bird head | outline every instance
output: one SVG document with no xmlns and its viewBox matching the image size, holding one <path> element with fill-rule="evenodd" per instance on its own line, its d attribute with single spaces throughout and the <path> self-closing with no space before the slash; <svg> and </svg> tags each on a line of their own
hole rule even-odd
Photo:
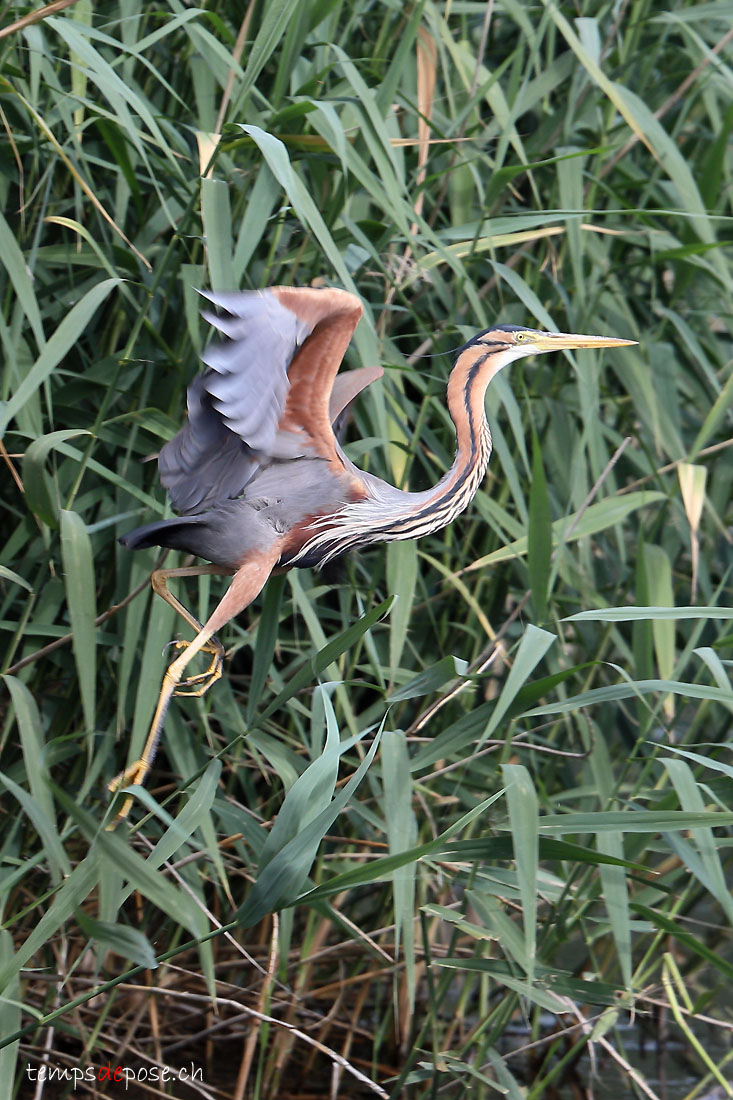
<svg viewBox="0 0 733 1100">
<path fill-rule="evenodd" d="M 601 348 L 634 345 L 636 341 L 612 337 L 539 331 L 514 325 L 497 325 L 477 335 L 466 346 L 484 346 L 490 356 L 494 354 L 501 357 L 503 365 L 528 356 L 556 351 L 590 348 Z"/>
</svg>

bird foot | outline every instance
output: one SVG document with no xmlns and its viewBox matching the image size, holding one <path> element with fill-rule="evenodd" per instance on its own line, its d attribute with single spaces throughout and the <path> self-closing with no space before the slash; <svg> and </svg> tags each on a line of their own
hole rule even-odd
<svg viewBox="0 0 733 1100">
<path fill-rule="evenodd" d="M 176 659 L 166 672 L 149 734 L 141 757 L 109 782 L 108 789 L 113 795 L 129 784 L 142 786 L 152 766 L 167 709 L 172 695 L 201 697 L 221 676 L 225 651 L 219 640 L 212 636 L 205 644 L 195 648 L 191 656 L 195 656 L 199 652 L 210 654 L 212 658 L 208 668 L 202 673 L 179 681 L 179 677 L 188 660 L 185 654 L 191 643 L 179 640 L 170 643 L 177 649 L 184 651 L 184 656 Z M 129 794 L 124 797 L 123 804 L 108 829 L 112 830 L 127 817 L 134 801 L 134 796 Z"/>
<path fill-rule="evenodd" d="M 113 795 L 123 787 L 129 784 L 142 785 L 151 767 L 143 759 L 139 759 L 129 766 L 110 781 L 107 786 L 109 791 Z M 132 795 L 127 795 L 120 809 L 113 820 L 107 827 L 108 832 L 114 830 L 119 823 L 126 819 L 132 806 L 134 799 Z"/>
<path fill-rule="evenodd" d="M 224 648 L 216 638 L 212 638 L 209 643 L 202 647 L 200 652 L 209 654 L 213 657 L 208 668 L 203 672 L 186 678 L 177 685 L 173 692 L 174 696 L 193 697 L 202 697 L 209 689 L 222 675 L 225 652 Z M 190 643 L 182 640 L 177 640 L 172 643 L 176 649 L 185 650 Z"/>
<path fill-rule="evenodd" d="M 108 790 L 113 794 L 117 792 L 120 788 L 131 783 L 138 785 L 143 783 L 149 769 L 141 758 L 131 764 L 108 783 Z"/>
</svg>

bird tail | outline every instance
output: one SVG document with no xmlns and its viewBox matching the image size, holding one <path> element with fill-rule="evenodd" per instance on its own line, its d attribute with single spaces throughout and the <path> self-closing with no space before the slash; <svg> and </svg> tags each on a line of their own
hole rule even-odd
<svg viewBox="0 0 733 1100">
<path fill-rule="evenodd" d="M 149 523 L 126 534 L 119 539 L 120 544 L 126 548 L 134 550 L 157 546 L 173 549 L 189 549 L 192 533 L 191 528 L 201 525 L 203 518 L 200 514 L 173 518 Z"/>
</svg>

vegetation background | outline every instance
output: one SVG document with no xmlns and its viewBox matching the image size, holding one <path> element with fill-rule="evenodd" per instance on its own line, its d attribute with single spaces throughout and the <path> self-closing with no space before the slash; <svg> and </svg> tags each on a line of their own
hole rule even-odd
<svg viewBox="0 0 733 1100">
<path fill-rule="evenodd" d="M 69 1096 L 72 1085 L 31 1083 L 38 1071 L 122 1066 L 138 1078 L 128 1097 L 412 1097 L 731 1096 L 731 893 L 731 415 L 733 23 L 730 0 L 694 3 L 344 0 L 251 0 L 250 4 L 64 0 L 43 8 L 6 3 L 0 39 L 0 314 L 3 486 L 0 879 L 0 1097 Z M 427 487 L 450 465 L 454 439 L 443 396 L 453 348 L 493 321 L 636 338 L 639 347 L 529 360 L 497 379 L 487 395 L 496 453 L 474 505 L 444 533 L 358 555 L 330 577 L 303 571 L 273 580 L 253 609 L 226 629 L 227 675 L 206 697 L 175 702 L 149 791 L 138 792 L 128 828 L 103 830 L 113 811 L 105 784 L 140 750 L 179 621 L 148 591 L 154 553 L 124 553 L 116 536 L 167 511 L 151 457 L 178 427 L 205 333 L 193 287 L 224 289 L 315 281 L 347 287 L 362 296 L 366 312 L 346 363 L 384 363 L 386 377 L 360 399 L 349 437 L 352 458 L 402 486 Z M 203 617 L 221 587 L 218 579 L 185 585 L 185 600 Z M 203 1073 L 194 1088 L 153 1078 L 193 1062 Z M 84 1081 L 73 1095 L 113 1095 L 120 1086 Z"/>
</svg>

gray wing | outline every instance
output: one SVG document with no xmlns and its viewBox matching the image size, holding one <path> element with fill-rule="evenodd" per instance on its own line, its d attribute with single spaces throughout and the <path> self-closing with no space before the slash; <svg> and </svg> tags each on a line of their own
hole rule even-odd
<svg viewBox="0 0 733 1100">
<path fill-rule="evenodd" d="M 215 501 L 238 496 L 260 466 L 263 458 L 292 458 L 299 452 L 297 439 L 277 430 L 288 393 L 287 371 L 294 354 L 315 327 L 281 304 L 271 290 L 264 291 L 202 294 L 225 314 L 203 311 L 203 317 L 227 338 L 224 342 L 209 346 L 201 357 L 208 368 L 188 389 L 188 421 L 175 437 L 162 448 L 158 460 L 161 481 L 169 493 L 174 508 L 184 514 L 199 511 Z"/>
</svg>

